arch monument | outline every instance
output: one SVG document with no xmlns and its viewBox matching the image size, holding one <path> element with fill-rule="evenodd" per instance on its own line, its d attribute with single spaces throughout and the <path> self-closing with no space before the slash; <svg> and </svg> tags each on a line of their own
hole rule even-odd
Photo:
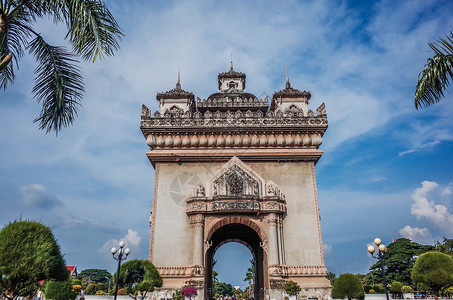
<svg viewBox="0 0 453 300">
<path fill-rule="evenodd" d="M 327 270 L 324 262 L 315 173 L 315 165 L 323 153 L 319 148 L 324 133 L 327 128 L 327 118 L 324 104 L 317 108 L 315 113 L 307 108 L 312 94 L 292 88 L 287 75 L 286 88 L 273 94 L 270 104 L 268 97 L 261 99 L 245 91 L 246 75 L 233 69 L 232 63 L 230 71 L 218 74 L 219 91 L 202 100 L 181 88 L 179 77 L 175 88 L 156 95 L 160 110 L 153 113 L 143 104 L 141 116 L 141 129 L 151 150 L 146 154 L 155 170 L 154 191 L 150 220 L 151 229 L 149 258 L 156 266 L 163 278 L 163 287 L 153 293 L 156 299 L 169 298 L 174 290 L 189 285 L 198 288 L 198 299 L 213 299 L 212 270 L 215 251 L 222 245 L 229 242 L 239 242 L 248 247 L 252 253 L 256 271 L 254 295 L 255 299 L 283 299 L 283 288 L 287 281 L 295 281 L 302 287 L 301 297 L 310 298 L 329 299 L 331 287 L 326 277 Z"/>
</svg>

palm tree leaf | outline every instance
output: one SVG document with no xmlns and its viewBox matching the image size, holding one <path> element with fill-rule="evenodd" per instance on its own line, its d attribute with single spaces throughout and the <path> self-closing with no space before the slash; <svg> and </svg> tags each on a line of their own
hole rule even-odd
<svg viewBox="0 0 453 300">
<path fill-rule="evenodd" d="M 45 130 L 47 134 L 53 129 L 57 135 L 62 128 L 71 125 L 77 115 L 77 109 L 80 104 L 84 90 L 83 78 L 80 73 L 79 67 L 75 65 L 76 61 L 73 54 L 69 53 L 62 47 L 51 46 L 44 41 L 42 37 L 38 35 L 28 46 L 29 52 L 34 55 L 39 65 L 35 68 L 36 80 L 33 90 L 34 96 L 42 106 L 41 115 L 33 121 L 40 123 L 40 129 Z"/>
<path fill-rule="evenodd" d="M 98 58 L 102 59 L 105 56 L 112 56 L 115 50 L 119 49 L 118 41 L 121 39 L 122 33 L 120 28 L 116 21 L 110 12 L 102 2 L 97 0 L 66 0 L 68 12 L 69 30 L 67 37 L 72 44 L 74 52 L 81 56 L 86 60 L 92 60 L 93 62 Z"/>
<path fill-rule="evenodd" d="M 429 58 L 425 66 L 423 71 L 419 74 L 419 78 L 415 93 L 415 105 L 416 109 L 423 106 L 427 106 L 439 102 L 441 98 L 444 98 L 444 90 L 448 91 L 447 89 L 453 76 L 453 54 L 445 55 L 436 54 L 433 58 Z"/>
</svg>

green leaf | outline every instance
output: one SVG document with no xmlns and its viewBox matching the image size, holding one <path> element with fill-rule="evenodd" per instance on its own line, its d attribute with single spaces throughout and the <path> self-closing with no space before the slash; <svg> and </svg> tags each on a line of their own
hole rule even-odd
<svg viewBox="0 0 453 300">
<path fill-rule="evenodd" d="M 67 0 L 68 10 L 69 31 L 67 36 L 72 44 L 74 52 L 82 56 L 86 61 L 91 60 L 94 62 L 97 58 L 101 59 L 105 56 L 113 56 L 114 51 L 118 50 L 119 46 L 118 42 L 123 34 L 116 21 L 113 17 L 110 12 L 102 2 L 97 0 Z"/>
<path fill-rule="evenodd" d="M 76 61 L 73 54 L 69 53 L 62 47 L 51 46 L 44 41 L 41 36 L 37 36 L 28 46 L 30 53 L 34 55 L 38 63 L 38 65 L 35 70 L 36 77 L 35 78 L 36 83 L 33 89 L 34 96 L 42 105 L 41 115 L 33 121 L 40 123 L 40 129 L 45 129 L 47 133 L 54 129 L 57 135 L 61 128 L 71 125 L 77 115 L 77 109 L 80 104 L 84 90 L 83 80 L 79 68 L 75 65 Z"/>
</svg>

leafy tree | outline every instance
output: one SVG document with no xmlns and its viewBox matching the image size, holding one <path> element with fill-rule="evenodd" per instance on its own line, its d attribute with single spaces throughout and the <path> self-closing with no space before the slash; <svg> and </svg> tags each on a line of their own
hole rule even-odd
<svg viewBox="0 0 453 300">
<path fill-rule="evenodd" d="M 377 284 L 373 285 L 372 289 L 377 293 L 380 294 L 385 292 L 385 289 L 383 284 Z"/>
<path fill-rule="evenodd" d="M 142 299 L 145 299 L 147 293 L 149 292 L 153 292 L 155 288 L 154 284 L 151 282 L 147 280 L 145 280 L 135 285 L 133 289 L 135 294 L 136 294 L 140 295 Z"/>
<path fill-rule="evenodd" d="M 94 295 L 96 292 L 97 291 L 96 284 L 89 284 L 85 290 L 85 293 L 88 295 Z"/>
<path fill-rule="evenodd" d="M 5 291 L 5 296 L 10 299 L 19 296 L 29 297 L 33 296 L 39 286 L 38 281 L 54 279 L 55 280 L 62 281 L 67 279 L 70 272 L 66 269 L 64 260 L 61 254 L 60 249 L 52 233 L 51 229 L 40 223 L 32 221 L 14 221 L 5 226 L 0 232 L 0 290 Z"/>
<path fill-rule="evenodd" d="M 137 295 L 141 295 L 154 290 L 154 287 L 162 287 L 162 279 L 157 270 L 153 264 L 147 260 L 143 260 L 135 259 L 122 264 L 119 276 L 119 284 L 126 287 L 127 292 L 129 296 L 135 299 Z M 116 273 L 115 276 L 116 279 Z"/>
<path fill-rule="evenodd" d="M 393 298 L 401 298 L 403 284 L 402 283 L 397 281 L 393 281 L 391 284 L 391 286 L 390 290 L 393 295 Z"/>
<path fill-rule="evenodd" d="M 162 279 L 157 270 L 153 264 L 147 260 L 143 260 L 135 259 L 124 263 L 121 267 L 119 279 L 119 283 L 129 287 L 132 287 L 134 284 L 142 282 L 144 280 L 150 281 L 155 287 L 162 287 Z"/>
<path fill-rule="evenodd" d="M 72 284 L 75 285 L 81 285 L 81 280 L 74 278 L 72 280 Z"/>
<path fill-rule="evenodd" d="M 414 100 L 416 109 L 423 106 L 427 106 L 439 102 L 441 98 L 444 98 L 444 92 L 449 85 L 449 79 L 453 79 L 453 32 L 450 32 L 450 34 L 434 43 L 428 43 L 429 47 L 434 51 L 434 55 L 432 58 L 428 58 L 427 63 L 424 67 L 423 71 L 419 74 Z"/>
<path fill-rule="evenodd" d="M 233 296 L 234 294 L 234 290 L 232 285 L 224 282 L 214 282 L 214 292 L 215 294 Z"/>
<path fill-rule="evenodd" d="M 327 276 L 326 277 L 330 282 L 333 287 L 333 285 L 336 279 L 336 274 L 331 272 L 328 272 Z"/>
<path fill-rule="evenodd" d="M 433 250 L 437 251 L 453 256 L 453 239 L 448 239 L 444 237 L 443 241 L 441 242 L 437 241 L 435 244 L 435 249 Z"/>
<path fill-rule="evenodd" d="M 421 245 L 413 242 L 405 238 L 401 238 L 389 244 L 383 261 L 386 275 L 388 282 L 398 281 L 406 285 L 412 285 L 411 274 L 416 257 L 425 252 L 433 249 L 432 246 Z M 380 271 L 380 265 L 378 261 L 369 269 L 373 271 L 368 274 L 368 277 L 373 276 L 374 280 L 379 283 L 383 283 L 382 275 Z"/>
<path fill-rule="evenodd" d="M 341 275 L 340 275 L 338 279 L 336 280 L 332 290 L 332 298 L 337 299 L 342 299 L 346 297 L 349 299 L 355 298 L 358 299 L 363 299 L 365 294 L 362 284 L 358 278 L 352 274 L 346 273 Z"/>
<path fill-rule="evenodd" d="M 34 98 L 42 104 L 42 109 L 39 117 L 34 120 L 40 123 L 40 129 L 45 129 L 47 133 L 53 130 L 57 133 L 64 127 L 70 126 L 77 114 L 77 110 L 84 90 L 83 80 L 79 68 L 76 64 L 77 55 L 87 61 L 93 61 L 104 56 L 113 56 L 114 51 L 120 47 L 118 43 L 123 33 L 102 0 L 1 0 L 0 7 L 0 88 L 6 89 L 8 85 L 13 83 L 15 79 L 14 69 L 18 68 L 20 59 L 24 56 L 26 50 L 35 57 L 37 62 L 35 84 L 33 90 Z M 72 45 L 72 51 L 68 51 L 63 47 L 52 46 L 45 41 L 43 36 L 35 28 L 35 21 L 39 18 L 50 18 L 56 23 L 65 23 L 68 30 L 66 38 Z"/>
<path fill-rule="evenodd" d="M 218 282 L 218 272 L 217 272 L 214 270 L 212 270 L 212 278 L 213 282 Z"/>
<path fill-rule="evenodd" d="M 297 293 L 301 291 L 301 287 L 295 282 L 293 281 L 287 281 L 284 288 L 285 292 L 289 295 L 297 295 Z"/>
<path fill-rule="evenodd" d="M 84 270 L 78 274 L 77 278 L 91 283 L 101 283 L 108 284 L 108 280 L 112 277 L 111 273 L 104 269 L 86 269 Z"/>
<path fill-rule="evenodd" d="M 451 297 L 453 296 L 453 286 L 448 287 L 447 289 L 445 289 L 444 293 L 446 296 Z"/>
<path fill-rule="evenodd" d="M 249 284 L 249 290 L 254 290 L 255 274 L 255 266 L 252 262 L 252 265 L 247 269 L 246 276 L 243 281 L 247 281 Z"/>
<path fill-rule="evenodd" d="M 100 290 L 105 291 L 106 289 L 106 287 L 104 283 L 97 283 L 96 286 L 96 291 L 102 291 Z"/>
<path fill-rule="evenodd" d="M 428 252 L 421 255 L 417 259 L 412 272 L 412 278 L 414 282 L 419 283 L 424 283 L 431 288 L 431 289 L 434 294 L 436 300 L 438 297 L 439 290 L 444 287 L 447 287 L 453 284 L 453 258 L 450 256 L 440 252 L 432 251 L 433 252 Z"/>
<path fill-rule="evenodd" d="M 66 279 L 68 280 L 62 281 L 52 281 L 54 280 L 49 281 L 46 285 L 45 291 L 44 292 L 46 299 L 57 300 L 73 300 L 76 298 L 77 294 L 73 289 L 72 281 L 71 278 Z"/>
<path fill-rule="evenodd" d="M 424 292 L 422 293 L 427 293 L 430 289 L 430 288 L 427 284 L 423 282 L 419 282 L 418 284 L 417 282 L 417 291 Z"/>
</svg>

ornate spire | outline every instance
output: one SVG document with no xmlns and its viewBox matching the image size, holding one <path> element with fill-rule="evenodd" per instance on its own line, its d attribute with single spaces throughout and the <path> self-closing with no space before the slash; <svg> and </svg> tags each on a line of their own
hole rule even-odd
<svg viewBox="0 0 453 300">
<path fill-rule="evenodd" d="M 289 81 L 288 70 L 287 65 L 286 68 L 286 84 L 285 88 L 287 89 L 291 88 L 291 85 Z"/>
<path fill-rule="evenodd" d="M 230 67 L 230 71 L 234 71 L 233 68 L 232 54 L 231 53 Z"/>
<path fill-rule="evenodd" d="M 178 76 L 176 86 L 177 89 L 181 89 L 180 78 L 180 70 L 178 67 Z"/>
</svg>

